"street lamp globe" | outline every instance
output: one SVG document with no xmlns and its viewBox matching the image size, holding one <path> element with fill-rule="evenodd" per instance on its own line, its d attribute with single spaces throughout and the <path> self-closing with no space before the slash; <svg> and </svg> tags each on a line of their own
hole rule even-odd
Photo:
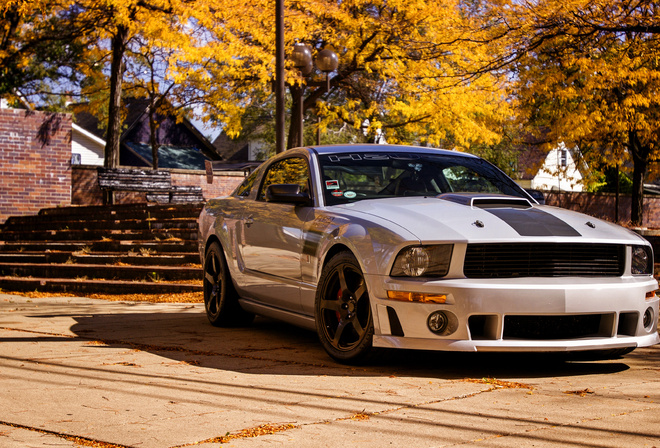
<svg viewBox="0 0 660 448">
<path fill-rule="evenodd" d="M 318 53 L 316 60 L 316 65 L 318 69 L 325 73 L 331 72 L 337 69 L 338 65 L 338 57 L 336 53 L 330 49 L 326 48 Z"/>
<path fill-rule="evenodd" d="M 312 57 L 310 48 L 306 44 L 296 43 L 291 54 L 290 58 L 294 65 L 294 67 L 301 71 L 305 70 L 308 67 L 312 67 Z"/>
</svg>

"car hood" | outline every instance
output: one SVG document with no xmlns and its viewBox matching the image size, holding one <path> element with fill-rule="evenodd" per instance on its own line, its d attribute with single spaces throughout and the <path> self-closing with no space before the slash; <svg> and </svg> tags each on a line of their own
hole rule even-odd
<svg viewBox="0 0 660 448">
<path fill-rule="evenodd" d="M 633 232 L 620 226 L 579 213 L 550 206 L 533 205 L 525 199 L 499 195 L 447 194 L 434 197 L 406 197 L 365 200 L 331 207 L 339 212 L 364 218 L 368 215 L 382 219 L 412 234 L 421 241 L 453 241 L 476 242 L 521 241 L 573 241 L 579 238 L 580 242 L 607 242 L 623 244 L 643 244 L 645 240 Z"/>
</svg>

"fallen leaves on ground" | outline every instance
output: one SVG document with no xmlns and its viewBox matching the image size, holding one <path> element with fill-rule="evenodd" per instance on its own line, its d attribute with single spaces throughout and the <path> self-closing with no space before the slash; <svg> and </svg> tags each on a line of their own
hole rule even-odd
<svg viewBox="0 0 660 448">
<path fill-rule="evenodd" d="M 272 434 L 296 428 L 299 426 L 291 424 L 264 424 L 259 426 L 241 430 L 235 433 L 228 433 L 225 435 L 190 444 L 179 446 L 184 447 L 202 444 L 213 443 L 227 443 L 232 440 L 236 439 L 249 438 Z"/>
<path fill-rule="evenodd" d="M 462 381 L 483 384 L 491 385 L 497 388 L 507 388 L 509 389 L 514 388 L 518 388 L 533 389 L 533 386 L 522 383 L 507 381 L 500 380 L 493 378 L 484 378 L 478 379 L 466 378 Z"/>
<path fill-rule="evenodd" d="M 353 415 L 348 419 L 352 420 L 368 420 L 370 419 L 370 415 L 366 413 L 362 412 L 361 413 L 357 413 Z"/>
<path fill-rule="evenodd" d="M 581 397 L 585 397 L 587 395 L 593 394 L 596 392 L 588 388 L 586 388 L 582 390 L 568 391 L 564 391 L 565 394 L 573 395 L 577 395 Z"/>
<path fill-rule="evenodd" d="M 94 299 L 98 299 L 110 301 L 129 301 L 159 303 L 203 303 L 203 292 L 199 291 L 195 292 L 189 292 L 158 294 L 87 294 L 83 297 Z M 48 292 L 42 292 L 36 291 L 26 292 L 2 291 L 3 294 L 17 295 L 34 299 L 53 297 L 73 297 L 76 293 Z"/>
<path fill-rule="evenodd" d="M 65 434 L 54 431 L 47 430 L 9 422 L 1 422 L 3 425 L 15 428 L 22 429 L 55 436 L 74 443 L 78 446 L 92 447 L 97 448 L 130 448 L 128 446 L 95 440 L 90 438 Z"/>
</svg>

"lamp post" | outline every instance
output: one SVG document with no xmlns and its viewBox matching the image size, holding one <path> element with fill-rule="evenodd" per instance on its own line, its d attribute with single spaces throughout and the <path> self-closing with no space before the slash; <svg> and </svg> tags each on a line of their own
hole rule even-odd
<svg viewBox="0 0 660 448">
<path fill-rule="evenodd" d="M 300 44 L 295 44 L 292 52 L 290 58 L 295 68 L 299 70 L 302 76 L 305 77 L 311 74 L 315 64 L 318 69 L 325 74 L 325 80 L 320 82 L 308 81 L 305 84 L 289 85 L 293 101 L 291 123 L 287 148 L 303 146 L 303 118 L 305 109 L 304 104 L 304 93 L 307 86 L 313 86 L 323 90 L 323 92 L 327 92 L 330 87 L 329 73 L 337 69 L 338 65 L 338 57 L 335 52 L 327 48 L 320 51 L 313 62 L 311 50 L 308 45 Z"/>
<path fill-rule="evenodd" d="M 285 88 L 284 75 L 284 25 L 283 21 L 284 15 L 284 0 L 276 0 L 275 5 L 276 9 L 275 13 L 276 21 L 276 56 L 275 79 L 276 113 L 275 111 L 276 129 L 276 153 L 280 153 L 284 151 L 285 118 L 284 115 L 284 92 Z"/>
<path fill-rule="evenodd" d="M 284 132 L 285 127 L 284 110 L 284 94 L 285 86 L 284 77 L 284 0 L 275 0 L 276 56 L 275 70 L 276 128 L 276 154 L 284 151 Z M 304 85 L 295 86 L 289 86 L 291 90 L 293 101 L 291 128 L 289 135 L 289 148 L 296 146 L 302 146 L 304 105 L 303 97 Z M 338 67 L 338 58 L 335 52 L 329 49 L 324 49 L 317 54 L 316 64 L 319 69 L 326 74 L 325 91 L 329 91 L 329 73 Z M 303 76 L 309 75 L 313 69 L 311 50 L 306 46 L 300 44 L 295 46 L 292 56 L 295 66 L 300 69 Z M 307 85 L 321 85 L 318 83 L 308 82 Z"/>
</svg>

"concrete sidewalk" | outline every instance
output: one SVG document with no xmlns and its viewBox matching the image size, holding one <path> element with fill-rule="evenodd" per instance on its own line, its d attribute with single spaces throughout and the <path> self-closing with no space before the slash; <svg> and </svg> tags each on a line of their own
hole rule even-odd
<svg viewBox="0 0 660 448">
<path fill-rule="evenodd" d="M 219 329 L 208 325 L 202 304 L 158 304 L 102 301 L 83 298 L 30 299 L 0 294 L 0 447 L 76 447 L 82 445 L 108 447 L 262 447 L 267 446 L 324 447 L 390 447 L 509 446 L 660 447 L 660 347 L 640 349 L 618 360 L 569 362 L 550 356 L 465 354 L 387 351 L 376 365 L 357 368 L 335 364 L 322 350 L 313 333 L 259 317 L 251 328 Z"/>
</svg>

